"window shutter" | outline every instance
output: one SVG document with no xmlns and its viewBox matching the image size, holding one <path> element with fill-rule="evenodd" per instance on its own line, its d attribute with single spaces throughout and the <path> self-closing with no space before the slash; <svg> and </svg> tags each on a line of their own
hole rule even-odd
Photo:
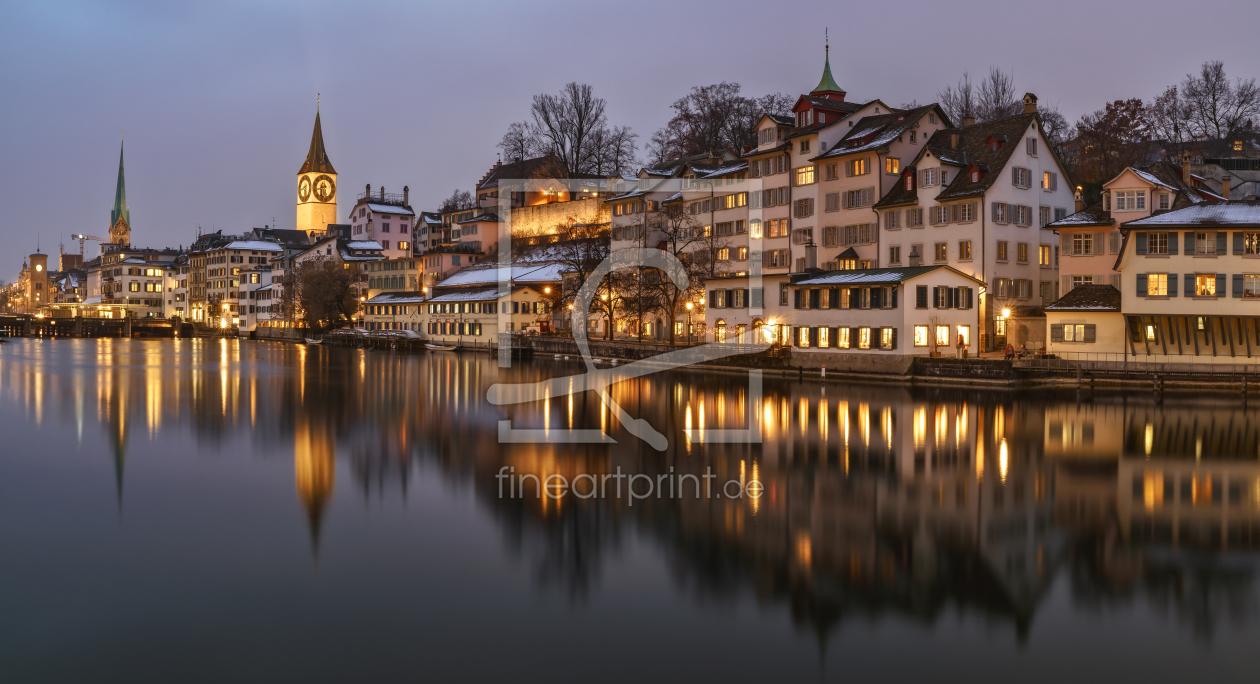
<svg viewBox="0 0 1260 684">
<path fill-rule="evenodd" d="M 802 292 L 798 289 L 793 291 L 794 293 L 794 309 L 802 309 Z"/>
<path fill-rule="evenodd" d="M 1070 254 L 1069 245 L 1070 247 L 1070 238 L 1069 234 L 1065 233 L 1061 233 L 1059 237 L 1060 237 L 1060 248 L 1062 254 Z"/>
<path fill-rule="evenodd" d="M 1063 342 L 1063 324 L 1052 324 L 1050 327 L 1051 341 L 1054 342 Z"/>
<path fill-rule="evenodd" d="M 1012 184 L 1017 187 L 1020 186 L 1020 169 L 1017 167 L 1012 167 Z"/>
<path fill-rule="evenodd" d="M 992 220 L 997 221 L 999 220 L 999 203 L 993 202 L 991 204 Z"/>
<path fill-rule="evenodd" d="M 1168 276 L 1168 296 L 1173 297 L 1177 296 L 1177 291 L 1178 287 L 1177 282 L 1177 274 L 1170 274 Z"/>
<path fill-rule="evenodd" d="M 1051 190 L 1057 190 L 1058 182 L 1058 177 L 1057 173 L 1051 173 Z"/>
<path fill-rule="evenodd" d="M 1093 248 L 1093 253 L 1096 255 L 1105 255 L 1106 253 L 1105 249 L 1106 233 L 1102 232 L 1094 233 Z"/>
<path fill-rule="evenodd" d="M 1233 232 L 1233 255 L 1242 255 L 1244 250 L 1244 236 L 1242 232 Z"/>
<path fill-rule="evenodd" d="M 828 297 L 829 303 L 829 308 L 835 309 L 839 308 L 840 303 L 839 288 L 830 288 Z"/>
<path fill-rule="evenodd" d="M 1084 342 L 1088 343 L 1092 343 L 1096 341 L 1096 328 L 1095 324 L 1084 324 Z"/>
<path fill-rule="evenodd" d="M 818 347 L 818 327 L 808 327 L 809 333 L 809 342 L 811 347 Z"/>
<path fill-rule="evenodd" d="M 1227 232 L 1216 232 L 1216 251 L 1218 255 L 1224 255 L 1228 253 L 1227 236 Z"/>
<path fill-rule="evenodd" d="M 1185 232 L 1185 255 L 1193 254 L 1195 250 L 1195 236 L 1194 232 Z"/>
<path fill-rule="evenodd" d="M 891 330 L 891 349 L 897 349 L 898 333 L 898 329 L 894 327 Z"/>
<path fill-rule="evenodd" d="M 850 341 L 849 348 L 854 349 L 859 348 L 860 340 L 860 329 L 855 327 L 850 328 Z"/>
<path fill-rule="evenodd" d="M 916 308 L 927 308 L 928 304 L 927 300 L 928 298 L 928 288 L 924 285 L 916 286 Z"/>
<path fill-rule="evenodd" d="M 752 288 L 751 293 L 750 306 L 754 308 L 764 308 L 764 288 Z"/>
<path fill-rule="evenodd" d="M 741 302 L 739 308 L 747 308 L 748 306 L 750 290 L 746 288 L 742 289 Z"/>
<path fill-rule="evenodd" d="M 1066 295 L 1071 289 L 1071 280 L 1070 276 L 1061 276 L 1061 291 L 1062 295 Z"/>
<path fill-rule="evenodd" d="M 1184 277 L 1184 289 L 1183 296 L 1188 297 L 1193 297 L 1195 294 L 1195 274 L 1191 273 L 1187 273 Z"/>
<path fill-rule="evenodd" d="M 1145 297 L 1147 293 L 1147 274 L 1141 273 L 1143 274 L 1137 274 L 1136 279 L 1136 290 L 1135 294 L 1140 297 Z"/>
<path fill-rule="evenodd" d="M 941 286 L 933 286 L 932 290 L 932 294 L 933 306 L 938 309 L 941 308 L 941 294 L 940 296 Z"/>
<path fill-rule="evenodd" d="M 1174 232 L 1170 232 L 1168 235 L 1168 251 L 1169 255 L 1178 255 L 1178 233 Z"/>
<path fill-rule="evenodd" d="M 1225 274 L 1215 274 L 1216 285 L 1215 292 L 1217 297 L 1221 297 L 1225 296 L 1225 289 L 1226 285 L 1225 280 Z M 1223 233 L 1219 233 L 1218 235 L 1223 235 Z"/>
<path fill-rule="evenodd" d="M 1243 274 L 1232 274 L 1232 288 L 1231 295 L 1235 298 L 1241 298 L 1243 295 L 1244 279 Z M 1218 284 L 1219 282 L 1220 275 L 1218 276 Z M 1240 233 L 1236 233 L 1235 235 L 1240 235 Z"/>
<path fill-rule="evenodd" d="M 898 286 L 894 286 L 890 288 L 890 298 L 889 307 L 894 309 L 898 307 L 898 292 L 900 288 Z"/>
<path fill-rule="evenodd" d="M 1136 254 L 1141 255 L 1145 255 L 1147 252 L 1147 237 L 1146 233 L 1140 232 L 1136 234 Z"/>
</svg>

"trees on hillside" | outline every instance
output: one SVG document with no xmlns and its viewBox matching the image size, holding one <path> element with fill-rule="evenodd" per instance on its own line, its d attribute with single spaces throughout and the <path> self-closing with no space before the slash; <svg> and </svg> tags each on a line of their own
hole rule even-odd
<svg viewBox="0 0 1260 684">
<path fill-rule="evenodd" d="M 1005 72 L 995 66 L 990 68 L 988 75 L 978 82 L 973 82 L 969 72 L 965 71 L 957 83 L 937 91 L 937 100 L 954 125 L 961 126 L 964 118 L 971 117 L 980 123 L 1018 114 L 1022 111 L 1022 100 L 1015 89 L 1013 72 Z"/>
<path fill-rule="evenodd" d="M 611 175 L 632 171 L 636 163 L 635 152 L 637 135 L 627 127 L 609 126 L 606 114 L 606 100 L 596 96 L 591 85 L 569 82 L 556 94 L 542 93 L 534 96 L 530 108 L 531 120 L 512 124 L 498 145 L 503 151 L 506 161 L 511 162 L 548 155 L 554 156 L 565 173 Z"/>
<path fill-rule="evenodd" d="M 472 194 L 469 191 L 456 189 L 450 196 L 443 200 L 439 208 L 440 212 L 458 211 L 466 209 L 471 209 L 474 205 Z"/>
<path fill-rule="evenodd" d="M 1198 74 L 1188 74 L 1180 85 L 1171 85 L 1146 105 L 1152 137 L 1165 142 L 1165 152 L 1173 157 L 1179 157 L 1182 150 L 1195 141 L 1224 139 L 1241 130 L 1250 130 L 1260 118 L 1260 89 L 1253 78 L 1229 81 L 1222 61 L 1209 61 L 1202 64 Z"/>
<path fill-rule="evenodd" d="M 1126 167 L 1138 164 L 1147 157 L 1150 138 L 1145 104 L 1139 99 L 1133 98 L 1128 100 L 1117 100 L 1107 104 L 1105 108 L 1083 116 L 1077 124 L 1079 137 L 1074 176 L 1078 181 L 1091 182 L 1108 180 Z"/>
<path fill-rule="evenodd" d="M 722 82 L 717 84 L 693 87 L 689 93 L 672 104 L 673 115 L 666 125 L 653 134 L 647 149 L 650 163 L 656 163 L 730 147 L 740 151 L 756 144 L 755 125 L 765 113 L 788 115 L 795 99 L 781 93 L 774 93 L 755 98 L 742 96 L 740 83 Z"/>
</svg>

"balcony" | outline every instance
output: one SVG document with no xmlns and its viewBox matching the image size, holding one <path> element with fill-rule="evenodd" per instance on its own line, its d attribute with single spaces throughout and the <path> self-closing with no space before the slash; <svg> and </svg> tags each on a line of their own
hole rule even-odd
<svg viewBox="0 0 1260 684">
<path fill-rule="evenodd" d="M 378 204 L 398 206 L 406 206 L 406 195 L 401 193 L 370 193 L 365 192 L 357 194 L 357 200 L 361 202 L 366 201 L 374 204 Z"/>
</svg>

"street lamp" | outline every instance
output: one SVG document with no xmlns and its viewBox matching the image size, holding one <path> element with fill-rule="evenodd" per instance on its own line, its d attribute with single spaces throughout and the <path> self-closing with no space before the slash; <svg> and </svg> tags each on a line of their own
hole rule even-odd
<svg viewBox="0 0 1260 684">
<path fill-rule="evenodd" d="M 688 313 L 688 345 L 690 346 L 692 342 L 693 327 L 692 322 L 693 310 L 694 306 L 692 302 L 688 301 L 685 305 Z"/>
</svg>

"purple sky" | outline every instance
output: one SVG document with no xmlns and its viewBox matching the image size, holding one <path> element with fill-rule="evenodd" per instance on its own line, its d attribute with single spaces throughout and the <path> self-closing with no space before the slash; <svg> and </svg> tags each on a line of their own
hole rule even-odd
<svg viewBox="0 0 1260 684">
<path fill-rule="evenodd" d="M 0 236 L 18 255 L 34 251 L 39 230 L 44 251 L 55 253 L 60 236 L 78 232 L 107 236 L 121 130 L 126 129 L 128 192 L 135 245 L 187 245 L 198 227 L 236 232 L 267 224 L 293 228 L 296 177 L 309 143 L 317 90 L 323 93 L 323 123 L 329 154 L 339 173 L 342 219 L 366 182 L 394 192 L 409 184 L 415 209 L 431 209 L 455 188 L 469 189 L 495 160 L 496 144 L 508 124 L 526 117 L 531 96 L 574 80 L 590 83 L 607 100 L 611 122 L 631 126 L 644 140 L 669 117 L 668 105 L 694 85 L 737 80 L 749 94 L 806 92 L 821 72 L 824 25 L 831 31 L 833 74 L 854 100 L 933 101 L 938 87 L 956 80 L 965 68 L 977 76 L 994 64 L 1014 71 L 1018 88 L 1059 106 L 1071 121 L 1112 99 L 1153 96 L 1207 59 L 1223 59 L 1231 76 L 1260 76 L 1260 45 L 1244 16 L 1250 2 L 1208 3 L 1198 13 L 1173 0 L 1122 3 L 1073 0 L 1045 3 L 975 0 L 917 3 L 760 2 L 478 3 L 165 2 L 138 0 L 130 2 L 7 2 L 0 28 L 0 142 L 6 159 L 0 172 L 0 199 L 8 212 Z M 0 278 L 14 278 L 21 258 L 0 264 Z"/>
</svg>

